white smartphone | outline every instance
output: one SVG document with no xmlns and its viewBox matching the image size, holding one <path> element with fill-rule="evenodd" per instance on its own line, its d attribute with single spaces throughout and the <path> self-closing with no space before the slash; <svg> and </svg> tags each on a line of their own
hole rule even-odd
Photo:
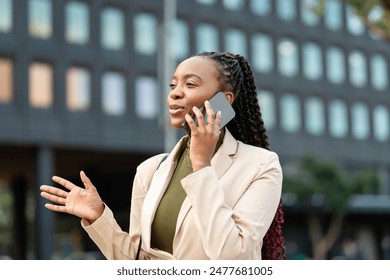
<svg viewBox="0 0 390 280">
<path fill-rule="evenodd" d="M 219 111 L 221 111 L 221 117 L 220 128 L 222 128 L 235 117 L 235 112 L 233 108 L 227 99 L 223 92 L 217 92 L 209 101 L 215 114 Z M 186 133 L 190 134 L 190 129 L 186 121 L 184 121 L 183 126 L 183 128 L 188 132 Z M 204 107 L 200 108 L 201 111 L 205 119 L 205 123 L 207 123 L 207 117 L 205 108 Z M 197 119 L 198 118 L 194 117 L 194 122 L 195 120 L 196 125 L 198 125 Z"/>
</svg>

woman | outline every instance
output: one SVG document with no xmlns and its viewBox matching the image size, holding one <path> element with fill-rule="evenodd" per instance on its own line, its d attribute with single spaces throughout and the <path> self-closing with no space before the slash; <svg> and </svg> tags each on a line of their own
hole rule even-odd
<svg viewBox="0 0 390 280">
<path fill-rule="evenodd" d="M 268 150 L 269 143 L 258 103 L 254 78 L 249 64 L 243 56 L 227 53 L 205 52 L 185 60 L 179 64 L 172 78 L 167 103 L 169 107 L 170 119 L 172 127 L 181 128 L 186 121 L 190 129 L 189 134 L 182 138 L 168 155 L 163 154 L 152 157 L 139 165 L 133 183 L 129 232 L 122 231 L 115 220 L 112 211 L 104 204 L 92 183 L 82 171 L 80 174 L 85 190 L 62 178 L 54 176 L 53 180 L 65 187 L 68 191 L 45 185 L 41 186 L 42 196 L 54 203 L 44 205 L 50 210 L 72 214 L 81 218 L 82 226 L 108 259 L 285 259 L 282 231 L 283 215 L 281 204 L 282 172 L 278 157 L 275 153 Z M 218 91 L 223 92 L 237 114 L 224 128 L 219 128 L 222 112 L 214 112 L 208 101 Z M 200 110 L 203 105 L 206 109 L 207 123 Z"/>
</svg>

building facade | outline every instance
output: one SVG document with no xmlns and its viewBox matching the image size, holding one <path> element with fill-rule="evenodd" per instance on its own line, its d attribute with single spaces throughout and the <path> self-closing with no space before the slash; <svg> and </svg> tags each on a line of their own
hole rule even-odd
<svg viewBox="0 0 390 280">
<path fill-rule="evenodd" d="M 0 241 L 0 255 L 21 259 L 77 258 L 100 257 L 97 250 L 80 229 L 79 220 L 66 215 L 54 214 L 44 209 L 44 202 L 39 195 L 39 184 L 50 184 L 52 174 L 58 174 L 79 183 L 78 172 L 85 169 L 106 202 L 111 206 L 124 229 L 128 228 L 129 206 L 132 179 L 137 165 L 150 156 L 164 151 L 167 132 L 173 134 L 166 126 L 164 107 L 168 89 L 166 56 L 176 63 L 189 56 L 204 51 L 229 51 L 242 54 L 251 62 L 256 79 L 259 98 L 272 149 L 277 152 L 287 173 L 306 154 L 335 159 L 352 171 L 367 168 L 374 169 L 380 174 L 381 190 L 374 195 L 357 197 L 352 203 L 347 223 L 357 229 L 359 242 L 369 244 L 365 258 L 377 259 L 390 258 L 390 225 L 385 222 L 390 217 L 390 130 L 389 45 L 370 32 L 344 1 L 327 0 L 324 14 L 320 15 L 313 11 L 314 0 L 179 0 L 170 2 L 176 20 L 168 21 L 164 12 L 164 0 L 121 0 L 0 0 Z M 286 233 L 288 257 L 292 258 L 300 253 L 310 255 L 309 245 L 305 244 L 305 233 L 298 221 L 303 214 L 286 205 Z M 369 15 L 374 19 L 384 13 L 380 6 Z M 181 136 L 179 132 L 172 135 L 175 140 Z"/>
</svg>

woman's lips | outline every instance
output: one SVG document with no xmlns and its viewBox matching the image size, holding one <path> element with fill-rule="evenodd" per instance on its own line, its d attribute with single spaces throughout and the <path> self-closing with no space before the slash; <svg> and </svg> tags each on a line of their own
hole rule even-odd
<svg viewBox="0 0 390 280">
<path fill-rule="evenodd" d="M 178 115 L 182 113 L 185 109 L 184 107 L 179 106 L 175 105 L 171 105 L 170 107 L 169 105 L 169 113 L 172 115 Z"/>
</svg>

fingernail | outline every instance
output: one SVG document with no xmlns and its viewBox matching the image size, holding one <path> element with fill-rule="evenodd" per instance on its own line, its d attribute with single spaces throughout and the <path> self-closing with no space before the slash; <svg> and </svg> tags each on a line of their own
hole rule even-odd
<svg viewBox="0 0 390 280">
<path fill-rule="evenodd" d="M 209 105 L 210 104 L 208 100 L 206 100 L 205 103 L 207 105 Z"/>
</svg>

